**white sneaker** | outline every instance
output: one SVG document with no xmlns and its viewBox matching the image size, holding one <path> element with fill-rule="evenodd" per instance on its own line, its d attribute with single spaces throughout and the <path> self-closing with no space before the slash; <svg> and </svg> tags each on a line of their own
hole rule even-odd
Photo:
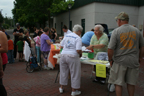
<svg viewBox="0 0 144 96">
<path fill-rule="evenodd" d="M 80 95 L 81 93 L 81 91 L 76 90 L 76 91 L 71 93 L 72 96 Z"/>
<path fill-rule="evenodd" d="M 60 86 L 59 91 L 61 93 L 63 93 L 63 90 Z"/>
<path fill-rule="evenodd" d="M 40 65 L 40 63 L 36 63 L 38 64 L 39 67 Z"/>
<path fill-rule="evenodd" d="M 105 81 L 103 80 L 99 81 L 102 83 L 100 84 L 105 84 Z"/>
<path fill-rule="evenodd" d="M 95 71 L 92 71 L 93 74 L 95 74 Z"/>
<path fill-rule="evenodd" d="M 44 67 L 44 69 L 49 70 L 51 69 L 48 67 Z"/>
</svg>

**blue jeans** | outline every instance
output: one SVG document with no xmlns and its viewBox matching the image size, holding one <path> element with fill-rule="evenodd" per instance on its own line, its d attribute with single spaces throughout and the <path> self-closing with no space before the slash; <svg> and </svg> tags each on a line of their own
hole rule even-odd
<svg viewBox="0 0 144 96">
<path fill-rule="evenodd" d="M 40 63 L 41 55 L 40 47 L 36 46 L 37 58 L 37 62 Z"/>
<path fill-rule="evenodd" d="M 55 41 L 56 40 L 52 39 L 53 43 L 55 43 Z"/>
<path fill-rule="evenodd" d="M 9 63 L 14 63 L 14 59 L 13 50 L 8 50 L 7 54 Z"/>
</svg>

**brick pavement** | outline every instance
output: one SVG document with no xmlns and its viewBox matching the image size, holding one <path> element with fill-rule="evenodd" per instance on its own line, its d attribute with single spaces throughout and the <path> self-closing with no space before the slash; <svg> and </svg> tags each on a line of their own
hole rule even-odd
<svg viewBox="0 0 144 96">
<path fill-rule="evenodd" d="M 13 64 L 8 64 L 4 73 L 5 73 L 3 80 L 5 86 L 8 94 L 8 96 L 70 96 L 71 92 L 70 81 L 69 79 L 69 85 L 65 87 L 65 93 L 61 94 L 60 94 L 58 89 L 59 87 L 59 83 L 54 83 L 56 75 L 58 70 L 58 66 L 53 70 L 48 70 L 50 71 L 45 70 L 41 71 L 37 71 L 32 73 L 27 73 L 26 70 L 26 66 L 24 62 L 17 62 Z M 79 96 L 107 96 L 107 83 L 106 85 L 102 85 L 97 83 L 93 83 L 92 80 L 91 78 L 90 80 L 91 67 L 90 65 L 86 65 L 82 64 L 82 68 L 81 83 L 81 88 L 82 94 Z M 144 65 L 141 65 L 140 70 L 140 76 L 139 81 L 136 87 L 136 89 L 135 96 L 144 96 Z M 123 96 L 128 96 L 126 89 L 125 87 L 123 90 Z M 115 96 L 115 92 L 111 93 L 110 92 L 110 96 Z M 143 64 L 144 62 L 144 61 L 142 62 Z"/>
</svg>

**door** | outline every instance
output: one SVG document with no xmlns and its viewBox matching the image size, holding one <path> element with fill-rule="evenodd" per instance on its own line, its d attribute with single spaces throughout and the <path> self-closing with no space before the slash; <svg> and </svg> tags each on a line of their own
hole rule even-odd
<svg viewBox="0 0 144 96">
<path fill-rule="evenodd" d="M 61 36 L 63 36 L 63 32 L 62 28 L 63 26 L 63 22 L 61 22 Z"/>
<path fill-rule="evenodd" d="M 81 25 L 83 28 L 83 30 L 81 36 L 83 36 L 85 32 L 85 19 L 81 19 Z"/>
</svg>

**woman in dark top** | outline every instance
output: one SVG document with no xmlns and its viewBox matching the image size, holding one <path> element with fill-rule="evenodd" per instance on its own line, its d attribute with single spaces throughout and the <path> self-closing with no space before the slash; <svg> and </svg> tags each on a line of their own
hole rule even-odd
<svg viewBox="0 0 144 96">
<path fill-rule="evenodd" d="M 51 28 L 51 38 L 53 42 L 54 43 L 55 43 L 57 36 L 56 29 L 55 28 Z"/>
<path fill-rule="evenodd" d="M 33 38 L 39 35 L 38 34 L 39 29 L 38 28 L 34 28 L 35 32 L 34 33 Z"/>
</svg>

